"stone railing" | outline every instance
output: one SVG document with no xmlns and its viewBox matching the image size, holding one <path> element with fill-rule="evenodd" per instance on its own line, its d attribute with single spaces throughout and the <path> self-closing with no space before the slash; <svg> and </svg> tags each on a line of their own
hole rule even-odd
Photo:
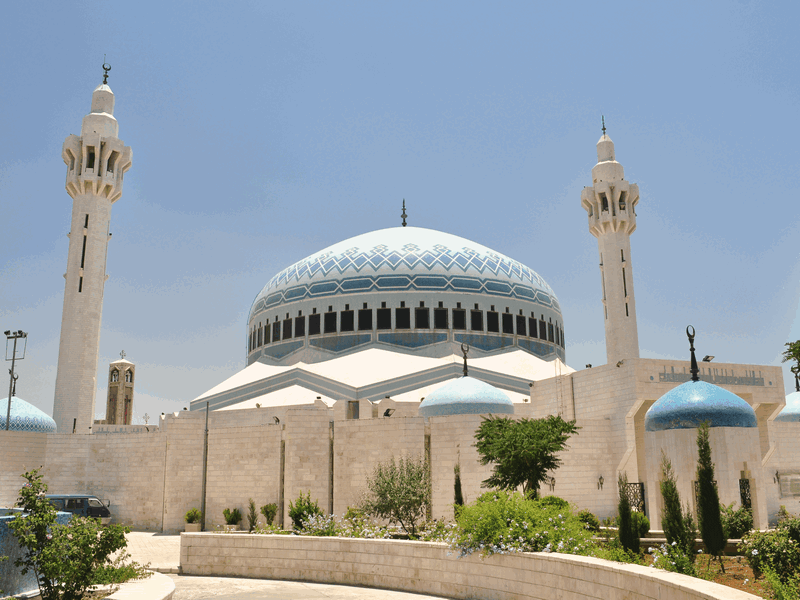
<svg viewBox="0 0 800 600">
<path fill-rule="evenodd" d="M 672 600 L 757 600 L 756 596 L 703 580 L 650 568 L 579 556 L 542 553 L 457 557 L 442 543 L 273 535 L 182 533 L 181 538 L 181 572 L 188 575 L 231 576 L 354 585 L 421 593 L 457 599 L 490 598 L 494 600 L 531 599 L 547 600 L 555 598 L 621 600 L 635 598 L 639 600 L 668 598 Z"/>
</svg>

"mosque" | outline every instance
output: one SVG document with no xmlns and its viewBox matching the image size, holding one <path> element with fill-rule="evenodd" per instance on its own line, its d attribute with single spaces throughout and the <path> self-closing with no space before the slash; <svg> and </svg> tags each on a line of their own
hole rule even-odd
<svg viewBox="0 0 800 600">
<path fill-rule="evenodd" d="M 597 162 L 581 195 L 590 233 L 597 238 L 600 268 L 598 290 L 605 321 L 607 364 L 577 371 L 566 364 L 568 330 L 555 291 L 533 269 L 477 243 L 449 233 L 409 226 L 404 203 L 400 226 L 364 233 L 312 254 L 276 274 L 254 297 L 245 334 L 246 367 L 192 401 L 190 410 L 162 416 L 157 425 L 130 425 L 136 366 L 123 358 L 110 365 L 106 420 L 94 422 L 96 376 L 111 205 L 121 198 L 123 175 L 132 166 L 132 151 L 119 140 L 113 93 L 105 80 L 92 94 L 91 112 L 84 118 L 81 136 L 68 136 L 63 151 L 73 208 L 53 420 L 14 396 L 9 431 L 0 431 L 0 505 L 13 503 L 21 471 L 42 465 L 50 489 L 59 493 L 88 492 L 111 501 L 113 518 L 138 528 L 176 531 L 189 507 L 203 507 L 208 529 L 223 522 L 221 509 L 276 502 L 281 519 L 300 492 L 309 492 L 329 513 L 340 514 L 357 502 L 374 465 L 393 456 L 423 456 L 431 469 L 432 517 L 452 517 L 454 468 L 459 465 L 466 500 L 477 498 L 491 467 L 479 465 L 473 435 L 485 414 L 533 418 L 556 414 L 580 426 L 542 493 L 558 495 L 605 518 L 616 513 L 618 474 L 627 474 L 630 501 L 658 527 L 661 505 L 658 482 L 662 452 L 672 459 L 683 500 L 695 507 L 696 428 L 708 420 L 721 502 L 752 507 L 757 527 L 773 522 L 781 505 L 800 513 L 800 391 L 785 397 L 781 367 L 695 361 L 692 329 L 686 361 L 639 358 L 631 237 L 636 228 L 639 187 L 627 181 L 606 128 L 596 146 Z"/>
</svg>

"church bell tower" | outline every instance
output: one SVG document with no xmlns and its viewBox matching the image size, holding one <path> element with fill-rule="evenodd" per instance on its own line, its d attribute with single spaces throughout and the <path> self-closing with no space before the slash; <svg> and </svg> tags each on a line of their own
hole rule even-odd
<svg viewBox="0 0 800 600">
<path fill-rule="evenodd" d="M 104 80 L 92 93 L 91 112 L 84 117 L 80 137 L 71 134 L 63 144 L 62 157 L 67 166 L 66 189 L 73 200 L 63 309 L 53 416 L 59 433 L 90 434 L 94 418 L 99 343 L 108 246 L 111 205 L 121 197 L 124 173 L 132 166 L 132 152 L 118 137 L 118 121 L 113 117 L 114 95 L 107 83 L 109 66 L 104 64 Z"/>
<path fill-rule="evenodd" d="M 592 169 L 593 186 L 582 189 L 581 204 L 588 214 L 589 231 L 598 241 L 605 326 L 607 364 L 615 364 L 627 358 L 639 358 L 639 350 L 630 246 L 630 235 L 636 228 L 636 218 L 635 207 L 640 199 L 638 186 L 625 180 L 622 165 L 616 161 L 614 146 L 603 124 L 603 134 L 597 144 L 598 163 Z"/>
</svg>

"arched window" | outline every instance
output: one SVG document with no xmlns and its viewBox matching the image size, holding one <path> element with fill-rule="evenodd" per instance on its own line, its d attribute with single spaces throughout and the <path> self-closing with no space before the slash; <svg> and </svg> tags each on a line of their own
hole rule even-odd
<svg viewBox="0 0 800 600">
<path fill-rule="evenodd" d="M 117 369 L 113 369 L 111 373 L 111 382 L 114 383 L 119 381 L 119 372 Z"/>
<path fill-rule="evenodd" d="M 132 371 L 128 370 L 125 373 L 125 382 L 128 383 L 132 383 L 132 379 L 133 375 L 132 376 Z"/>
</svg>

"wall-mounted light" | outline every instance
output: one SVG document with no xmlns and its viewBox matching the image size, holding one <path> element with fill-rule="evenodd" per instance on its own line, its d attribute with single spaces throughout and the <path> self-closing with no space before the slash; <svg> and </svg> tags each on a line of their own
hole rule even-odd
<svg viewBox="0 0 800 600">
<path fill-rule="evenodd" d="M 603 489 L 604 479 L 602 475 L 598 478 L 598 489 L 602 490 Z"/>
<path fill-rule="evenodd" d="M 383 416 L 386 417 L 390 417 L 394 414 L 395 410 L 396 409 L 390 408 L 388 408 L 384 411 Z"/>
<path fill-rule="evenodd" d="M 616 365 L 618 368 L 622 366 L 624 363 L 624 361 L 623 360 L 619 360 L 616 364 Z"/>
<path fill-rule="evenodd" d="M 704 362 L 710 362 L 716 357 L 712 355 L 711 355 L 707 355 L 701 360 Z"/>
<path fill-rule="evenodd" d="M 276 416 L 273 417 L 275 424 L 280 424 L 280 419 Z"/>
<path fill-rule="evenodd" d="M 259 403 L 257 403 L 255 404 L 256 408 L 260 408 L 261 406 L 261 404 Z"/>
<path fill-rule="evenodd" d="M 585 365 L 585 368 L 590 369 L 592 368 L 592 364 L 590 363 L 589 363 Z"/>
</svg>

